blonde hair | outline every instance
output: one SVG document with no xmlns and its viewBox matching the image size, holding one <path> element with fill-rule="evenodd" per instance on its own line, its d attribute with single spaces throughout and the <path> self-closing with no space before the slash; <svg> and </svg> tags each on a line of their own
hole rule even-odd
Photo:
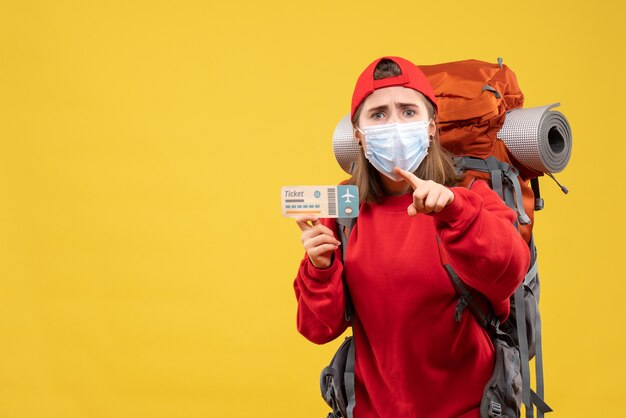
<svg viewBox="0 0 626 418">
<path fill-rule="evenodd" d="M 456 171 L 450 155 L 440 144 L 438 128 L 432 137 L 427 156 L 413 173 L 422 180 L 431 180 L 447 186 L 454 186 L 459 182 L 460 178 Z M 359 201 L 374 203 L 380 203 L 386 195 L 380 177 L 378 170 L 369 163 L 362 150 L 359 154 L 351 179 L 347 183 L 359 187 Z M 401 74 L 399 66 L 391 60 L 385 59 L 378 64 L 374 73 L 374 80 L 397 76 Z M 437 125 L 436 109 L 432 102 L 425 97 L 422 93 L 418 92 L 426 104 L 429 118 L 434 120 Z M 358 121 L 363 105 L 363 101 L 355 111 L 352 121 L 353 127 L 358 127 Z"/>
</svg>

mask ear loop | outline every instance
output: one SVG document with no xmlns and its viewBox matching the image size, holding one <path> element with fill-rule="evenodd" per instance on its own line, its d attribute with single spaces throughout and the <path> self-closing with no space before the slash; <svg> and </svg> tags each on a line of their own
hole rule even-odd
<svg viewBox="0 0 626 418">
<path fill-rule="evenodd" d="M 435 118 L 429 118 L 428 122 L 429 126 L 431 122 L 434 123 L 435 127 L 435 129 L 436 131 L 438 127 L 437 126 Z M 434 134 L 430 134 L 429 136 L 429 140 L 432 142 L 433 141 L 435 136 Z"/>
<path fill-rule="evenodd" d="M 362 148 L 362 141 L 355 137 L 355 138 L 357 142 L 358 146 Z M 361 134 L 365 136 L 365 133 L 360 129 L 361 128 L 357 126 L 356 128 Z"/>
</svg>

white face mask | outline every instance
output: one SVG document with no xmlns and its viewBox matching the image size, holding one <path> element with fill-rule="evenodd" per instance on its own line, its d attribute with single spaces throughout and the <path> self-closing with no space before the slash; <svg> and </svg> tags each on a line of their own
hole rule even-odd
<svg viewBox="0 0 626 418">
<path fill-rule="evenodd" d="M 365 156 L 378 171 L 395 181 L 404 180 L 392 171 L 395 166 L 410 172 L 415 171 L 427 155 L 427 151 L 430 144 L 428 132 L 429 121 L 418 121 L 407 123 L 398 123 L 368 126 L 361 131 L 365 136 Z"/>
</svg>

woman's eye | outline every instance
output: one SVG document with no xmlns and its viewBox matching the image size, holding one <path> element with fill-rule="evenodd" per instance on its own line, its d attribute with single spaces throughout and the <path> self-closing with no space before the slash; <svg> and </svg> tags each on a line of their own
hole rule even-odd
<svg viewBox="0 0 626 418">
<path fill-rule="evenodd" d="M 405 109 L 404 112 L 403 111 L 405 117 L 412 117 L 416 115 L 416 112 L 413 110 L 409 109 Z"/>
<path fill-rule="evenodd" d="M 373 120 L 374 119 L 379 120 L 383 118 L 384 116 L 385 115 L 381 112 L 377 112 L 372 115 Z"/>
</svg>

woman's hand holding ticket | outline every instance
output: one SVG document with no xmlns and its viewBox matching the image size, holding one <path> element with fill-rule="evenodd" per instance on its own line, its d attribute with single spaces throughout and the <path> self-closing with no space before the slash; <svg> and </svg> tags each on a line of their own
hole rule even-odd
<svg viewBox="0 0 626 418">
<path fill-rule="evenodd" d="M 413 203 L 407 207 L 407 212 L 409 216 L 414 216 L 418 213 L 430 214 L 431 213 L 437 213 L 442 210 L 454 200 L 454 193 L 448 188 L 431 180 L 426 181 L 419 178 L 412 173 L 401 169 L 395 166 L 394 172 L 404 178 L 411 186 L 414 190 L 413 195 Z"/>
<path fill-rule="evenodd" d="M 300 216 L 296 218 L 296 222 L 301 230 L 301 241 L 307 253 L 312 264 L 317 268 L 327 268 L 331 266 L 333 253 L 341 243 L 334 236 L 333 232 L 327 227 L 321 223 L 317 217 L 313 216 Z"/>
</svg>

